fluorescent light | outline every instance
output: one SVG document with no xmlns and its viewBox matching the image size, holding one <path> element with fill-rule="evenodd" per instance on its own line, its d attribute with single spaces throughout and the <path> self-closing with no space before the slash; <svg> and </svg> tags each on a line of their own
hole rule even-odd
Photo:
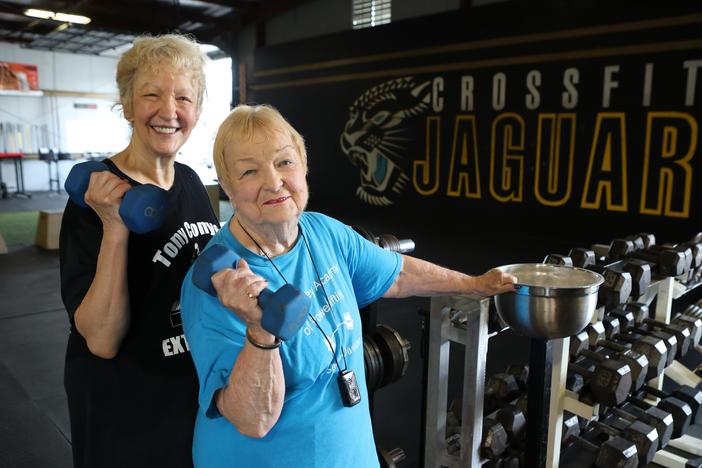
<svg viewBox="0 0 702 468">
<path fill-rule="evenodd" d="M 67 14 L 58 12 L 60 13 L 56 13 L 52 19 L 58 21 L 75 24 L 87 24 L 91 22 L 91 19 L 87 17 L 79 15 Z"/>
<path fill-rule="evenodd" d="M 36 9 L 27 9 L 24 15 L 44 19 L 49 19 L 60 22 L 75 24 L 87 24 L 91 22 L 91 19 L 85 16 L 61 13 L 62 12 L 55 13 L 51 11 Z"/>
<path fill-rule="evenodd" d="M 28 9 L 23 13 L 27 16 L 39 18 L 44 19 L 52 19 L 54 15 L 54 12 L 44 10 L 36 9 Z"/>
</svg>

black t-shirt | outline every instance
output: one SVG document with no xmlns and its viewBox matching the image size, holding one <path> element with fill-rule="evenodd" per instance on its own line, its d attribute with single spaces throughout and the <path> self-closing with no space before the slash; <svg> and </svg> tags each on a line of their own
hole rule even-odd
<svg viewBox="0 0 702 468">
<path fill-rule="evenodd" d="M 130 325 L 116 358 L 103 360 L 90 352 L 85 341 L 75 328 L 73 314 L 82 301 L 93 280 L 102 236 L 102 222 L 92 209 L 80 207 L 69 200 L 63 215 L 60 238 L 61 293 L 71 322 L 66 358 L 64 381 L 68 399 L 75 467 L 192 467 L 192 436 L 197 406 L 197 378 L 181 324 L 179 302 L 182 281 L 192 262 L 219 228 L 206 191 L 195 172 L 185 165 L 175 163 L 175 181 L 167 196 L 165 222 L 157 230 L 142 235 L 130 233 L 128 248 L 128 280 L 130 311 Z M 139 185 L 106 160 L 109 169 L 134 185 Z"/>
</svg>

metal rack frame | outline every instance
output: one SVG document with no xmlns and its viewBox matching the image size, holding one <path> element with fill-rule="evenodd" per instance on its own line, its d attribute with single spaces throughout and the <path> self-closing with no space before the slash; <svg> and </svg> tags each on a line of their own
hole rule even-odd
<svg viewBox="0 0 702 468">
<path fill-rule="evenodd" d="M 428 353 L 428 373 L 425 430 L 424 468 L 449 467 L 478 467 L 484 463 L 479 451 L 481 441 L 485 385 L 485 368 L 489 338 L 488 321 L 490 299 L 470 296 L 440 296 L 431 299 Z M 559 466 L 563 411 L 567 410 L 590 420 L 598 414 L 598 404 L 592 406 L 579 401 L 577 395 L 565 389 L 569 356 L 569 337 L 548 341 L 532 339 L 531 354 L 544 363 L 538 385 L 532 385 L 530 374 L 529 397 L 529 408 L 532 408 L 533 392 L 539 402 L 542 420 L 533 422 L 533 417 L 527 419 L 531 432 L 527 456 L 533 466 Z M 464 366 L 463 373 L 461 447 L 460 456 L 448 454 L 446 443 L 446 413 L 448 398 L 449 351 L 452 342 L 464 345 Z M 655 320 L 670 323 L 672 300 L 680 297 L 699 285 L 688 287 L 671 278 L 665 278 L 653 283 L 639 301 L 649 305 L 656 297 Z M 662 389 L 663 377 L 650 381 L 649 385 Z M 593 317 L 595 321 L 602 318 L 603 309 L 598 309 Z M 530 365 L 535 362 L 530 356 Z M 461 320 L 455 320 L 459 314 Z"/>
</svg>

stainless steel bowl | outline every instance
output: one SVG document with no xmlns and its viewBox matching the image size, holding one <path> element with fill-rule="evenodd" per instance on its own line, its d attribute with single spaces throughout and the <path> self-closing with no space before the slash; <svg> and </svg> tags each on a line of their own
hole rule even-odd
<svg viewBox="0 0 702 468">
<path fill-rule="evenodd" d="M 569 336 L 579 333 L 591 320 L 596 306 L 599 287 L 604 281 L 602 275 L 588 270 L 558 265 L 542 264 L 515 264 L 498 267 L 502 271 L 512 274 L 517 277 L 516 291 L 497 295 L 494 299 L 497 311 L 504 322 L 518 333 L 525 336 L 549 339 Z"/>
</svg>

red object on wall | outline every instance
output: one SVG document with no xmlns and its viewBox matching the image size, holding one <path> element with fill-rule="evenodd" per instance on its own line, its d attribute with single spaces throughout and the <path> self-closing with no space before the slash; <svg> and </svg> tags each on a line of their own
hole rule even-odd
<svg viewBox="0 0 702 468">
<path fill-rule="evenodd" d="M 30 91 L 35 91 L 39 90 L 38 79 L 38 69 L 36 65 L 24 64 L 0 61 L 0 90 Z"/>
</svg>

